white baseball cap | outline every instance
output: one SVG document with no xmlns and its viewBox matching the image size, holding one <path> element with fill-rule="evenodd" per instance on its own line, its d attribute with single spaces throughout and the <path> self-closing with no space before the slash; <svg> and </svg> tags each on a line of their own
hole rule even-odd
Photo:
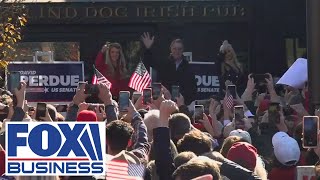
<svg viewBox="0 0 320 180">
<path fill-rule="evenodd" d="M 278 132 L 275 134 L 274 135 L 272 138 L 272 143 L 274 147 L 276 143 L 277 144 L 282 141 L 282 138 L 287 137 L 288 137 L 290 136 L 286 133 L 281 131 L 279 132 Z"/>
<path fill-rule="evenodd" d="M 235 130 L 234 130 L 229 133 L 229 136 L 236 136 L 242 138 L 248 142 L 248 143 L 252 144 L 252 142 L 250 134 L 246 131 L 239 129 Z"/>
<path fill-rule="evenodd" d="M 282 164 L 286 166 L 290 166 L 294 165 L 299 162 L 300 156 L 300 151 L 299 146 L 296 140 L 287 135 L 287 134 L 283 132 L 279 132 L 275 134 L 272 139 L 272 143 L 274 148 L 274 153 L 278 161 Z M 290 163 L 290 164 L 287 163 L 291 162 Z"/>
</svg>

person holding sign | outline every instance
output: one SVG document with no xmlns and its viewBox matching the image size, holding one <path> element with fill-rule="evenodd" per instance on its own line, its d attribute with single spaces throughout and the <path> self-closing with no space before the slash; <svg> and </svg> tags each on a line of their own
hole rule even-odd
<svg viewBox="0 0 320 180">
<path fill-rule="evenodd" d="M 129 90 L 128 85 L 128 76 L 127 71 L 126 62 L 121 45 L 118 43 L 111 43 L 107 42 L 102 48 L 99 52 L 96 58 L 95 63 L 96 68 L 101 72 L 103 76 L 107 78 L 112 84 L 112 86 L 111 91 L 114 96 L 118 96 L 119 92 L 122 90 Z"/>
<path fill-rule="evenodd" d="M 180 93 L 184 98 L 188 106 L 194 99 L 195 101 L 195 96 L 197 91 L 196 87 L 196 83 L 195 76 L 192 72 L 189 63 L 183 55 L 184 45 L 181 39 L 176 39 L 171 42 L 170 49 L 171 52 L 169 58 L 164 60 L 158 61 L 152 56 L 150 49 L 154 42 L 154 37 L 151 37 L 149 33 L 144 33 L 141 38 L 144 45 L 145 45 L 146 49 L 143 61 L 146 66 L 154 68 L 158 72 L 159 76 L 159 80 L 169 91 L 172 90 L 172 86 L 179 86 Z"/>
</svg>

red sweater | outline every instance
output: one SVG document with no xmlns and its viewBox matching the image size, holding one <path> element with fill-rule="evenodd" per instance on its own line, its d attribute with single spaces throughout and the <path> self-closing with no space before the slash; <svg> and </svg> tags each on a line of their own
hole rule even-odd
<svg viewBox="0 0 320 180">
<path fill-rule="evenodd" d="M 294 180 L 296 179 L 295 175 L 296 167 L 294 166 L 295 167 L 281 168 L 273 168 L 269 174 L 268 175 L 268 179 L 271 180 Z"/>
<path fill-rule="evenodd" d="M 296 178 L 296 166 L 292 166 L 294 167 L 280 168 L 272 168 L 271 172 L 268 175 L 268 179 L 271 180 L 284 180 L 284 176 L 285 178 L 285 180 L 295 180 Z M 299 161 L 297 165 L 298 166 L 304 166 L 306 165 L 306 161 L 304 156 L 301 153 Z"/>
<path fill-rule="evenodd" d="M 120 77 L 120 73 L 118 68 L 116 72 L 115 72 L 117 75 L 113 77 L 109 75 L 111 73 L 108 73 L 110 70 L 108 66 L 105 62 L 104 54 L 101 52 L 99 52 L 96 58 L 95 63 L 96 68 L 112 83 L 111 91 L 112 95 L 118 97 L 120 91 L 128 91 L 131 89 L 128 87 L 129 81 L 128 79 L 123 79 Z"/>
<path fill-rule="evenodd" d="M 5 172 L 5 151 L 3 150 L 1 151 L 0 152 L 0 176 L 2 176 Z"/>
</svg>

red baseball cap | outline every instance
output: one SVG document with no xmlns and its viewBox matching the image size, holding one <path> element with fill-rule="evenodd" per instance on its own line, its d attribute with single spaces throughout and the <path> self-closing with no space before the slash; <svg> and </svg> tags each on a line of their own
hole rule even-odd
<svg viewBox="0 0 320 180">
<path fill-rule="evenodd" d="M 80 112 L 77 117 L 77 121 L 80 122 L 93 122 L 97 121 L 97 116 L 95 112 L 87 110 L 84 110 Z"/>
<path fill-rule="evenodd" d="M 254 171 L 256 164 L 258 154 L 257 153 L 257 149 L 253 146 L 250 144 L 246 142 L 236 142 L 238 143 L 234 143 L 228 152 L 227 156 L 227 160 L 228 159 L 252 171 Z"/>
<path fill-rule="evenodd" d="M 259 113 L 263 113 L 264 111 L 268 110 L 270 104 L 270 100 L 266 99 L 265 99 L 261 101 L 259 105 Z"/>
</svg>

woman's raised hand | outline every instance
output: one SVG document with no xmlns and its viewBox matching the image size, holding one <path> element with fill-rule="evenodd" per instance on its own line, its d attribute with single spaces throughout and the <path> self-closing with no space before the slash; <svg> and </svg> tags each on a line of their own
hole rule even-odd
<svg viewBox="0 0 320 180">
<path fill-rule="evenodd" d="M 142 36 L 141 35 L 141 39 L 143 43 L 147 49 L 150 49 L 154 42 L 154 36 L 150 36 L 149 32 L 144 32 Z"/>
</svg>

